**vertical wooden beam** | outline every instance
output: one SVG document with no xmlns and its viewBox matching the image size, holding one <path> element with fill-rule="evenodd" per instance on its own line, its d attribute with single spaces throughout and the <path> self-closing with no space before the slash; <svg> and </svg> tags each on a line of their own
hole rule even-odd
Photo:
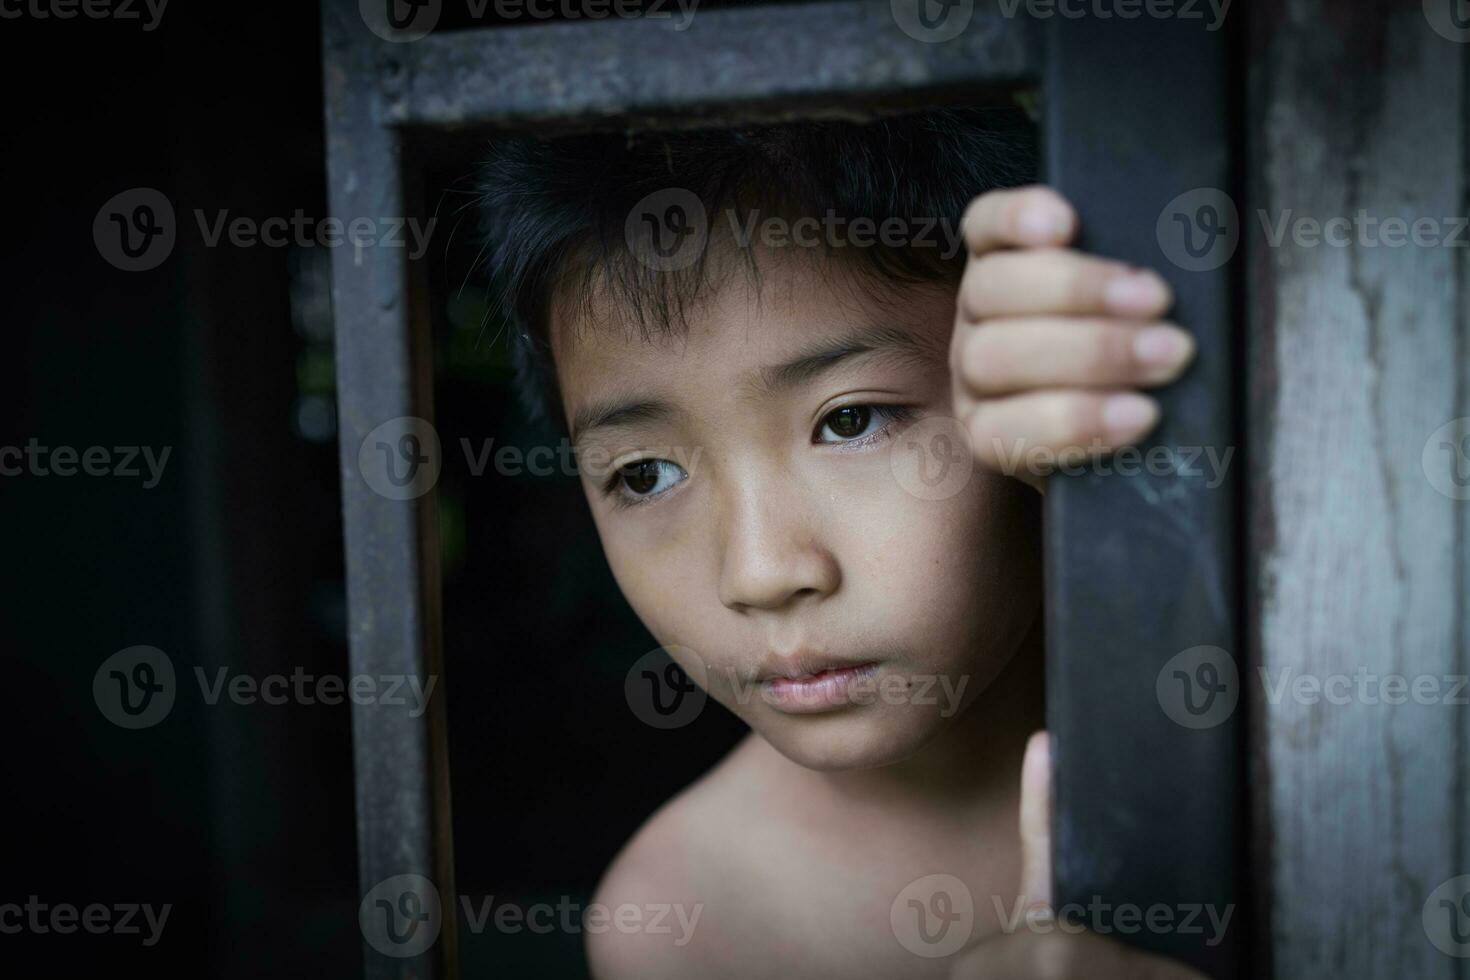
<svg viewBox="0 0 1470 980">
<path fill-rule="evenodd" d="M 1118 939 L 1187 961 L 1216 977 L 1233 976 L 1240 967 L 1239 914 L 1241 751 L 1238 672 L 1235 451 L 1232 292 L 1225 250 L 1233 221 L 1220 206 L 1231 187 L 1232 139 L 1227 34 L 1195 20 L 1146 16 L 1054 18 L 1046 56 L 1045 149 L 1048 180 L 1071 200 L 1081 216 L 1079 248 L 1157 269 L 1177 295 L 1171 316 L 1195 336 L 1200 353 L 1184 378 L 1159 392 L 1164 420 L 1136 457 L 1050 479 L 1045 512 L 1048 720 L 1054 743 L 1054 876 L 1059 915 L 1086 909 L 1081 921 Z M 1162 905 L 1170 912 L 1169 926 L 1129 926 L 1128 915 Z M 1226 923 L 1222 930 L 1207 926 L 1205 908 Z"/>
<path fill-rule="evenodd" d="M 1467 758 L 1470 708 L 1446 700 L 1467 669 L 1466 486 L 1467 386 L 1466 230 L 1466 31 L 1453 28 L 1454 3 L 1343 4 L 1316 0 L 1272 0 L 1253 9 L 1251 103 L 1250 323 L 1252 486 L 1250 597 L 1259 675 L 1250 686 L 1257 708 L 1255 771 L 1263 792 L 1254 827 L 1269 889 L 1269 947 L 1276 977 L 1464 978 L 1470 944 L 1455 944 L 1447 926 L 1470 929 L 1470 916 L 1453 907 L 1470 887 L 1470 878 L 1437 895 L 1436 888 L 1470 872 Z M 1415 699 L 1415 678 L 1432 678 L 1433 694 Z M 1383 680 L 1392 674 L 1405 678 L 1409 689 L 1396 694 Z M 1395 235 L 1387 219 L 1402 219 L 1410 233 Z M 1421 243 L 1412 241 L 1412 226 L 1423 218 Z"/>
<path fill-rule="evenodd" d="M 441 604 L 434 485 L 441 459 L 432 427 L 432 367 L 421 271 L 408 260 L 406 248 L 347 243 L 334 249 L 332 261 L 351 678 L 416 679 L 427 689 L 431 679 L 438 681 L 425 711 L 416 718 L 408 705 L 354 700 L 352 711 L 364 975 L 371 978 L 450 978 L 456 975 L 456 923 L 441 641 Z M 386 235 L 382 221 L 417 217 L 416 192 L 401 135 L 383 122 L 380 86 L 393 84 L 395 47 L 368 34 L 355 0 L 332 0 L 322 9 L 330 214 L 339 220 L 370 219 Z"/>
</svg>

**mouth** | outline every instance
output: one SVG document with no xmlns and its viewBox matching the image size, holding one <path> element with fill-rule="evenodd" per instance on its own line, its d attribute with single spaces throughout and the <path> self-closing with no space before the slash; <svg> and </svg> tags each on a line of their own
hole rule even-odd
<svg viewBox="0 0 1470 980">
<path fill-rule="evenodd" d="M 850 705 L 849 690 L 855 682 L 871 677 L 880 669 L 877 661 L 869 661 L 854 664 L 798 665 L 763 675 L 760 682 L 764 701 L 778 710 L 794 714 L 824 712 Z"/>
</svg>

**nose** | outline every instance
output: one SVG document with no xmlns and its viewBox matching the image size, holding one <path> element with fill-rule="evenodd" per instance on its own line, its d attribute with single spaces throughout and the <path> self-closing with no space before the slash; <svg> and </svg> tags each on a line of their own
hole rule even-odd
<svg viewBox="0 0 1470 980">
<path fill-rule="evenodd" d="M 835 593 L 841 582 L 841 569 L 833 553 L 823 544 L 817 525 L 787 493 L 774 494 L 768 485 L 763 493 L 753 488 L 742 491 L 725 510 L 722 532 L 724 546 L 718 596 L 723 605 L 735 611 L 776 610 L 805 598 L 821 598 Z"/>
</svg>

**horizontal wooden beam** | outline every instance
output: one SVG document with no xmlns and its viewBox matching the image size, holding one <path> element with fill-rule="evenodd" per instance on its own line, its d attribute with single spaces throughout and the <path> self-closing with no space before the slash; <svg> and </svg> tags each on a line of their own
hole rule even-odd
<svg viewBox="0 0 1470 980">
<path fill-rule="evenodd" d="M 934 42 L 917 39 L 902 28 L 889 0 L 835 0 L 831 2 L 698 11 L 691 19 L 610 19 L 433 33 L 413 42 L 379 44 L 375 82 L 382 98 L 382 122 L 392 125 L 462 127 L 581 117 L 690 113 L 703 116 L 732 107 L 778 104 L 781 112 L 802 112 L 804 106 L 852 104 L 871 99 L 963 88 L 1000 94 L 1031 82 L 1041 74 L 1041 33 L 1032 19 L 1005 16 L 982 2 L 956 38 Z"/>
</svg>

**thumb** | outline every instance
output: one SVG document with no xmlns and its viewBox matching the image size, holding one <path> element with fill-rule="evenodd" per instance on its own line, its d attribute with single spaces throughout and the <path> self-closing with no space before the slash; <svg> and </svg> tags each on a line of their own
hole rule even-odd
<svg viewBox="0 0 1470 980">
<path fill-rule="evenodd" d="M 1022 849 L 1021 893 L 1028 909 L 1043 906 L 1049 908 L 1052 902 L 1051 841 L 1051 774 L 1049 733 L 1039 730 L 1030 737 L 1025 751 L 1021 779 L 1020 830 Z"/>
</svg>

